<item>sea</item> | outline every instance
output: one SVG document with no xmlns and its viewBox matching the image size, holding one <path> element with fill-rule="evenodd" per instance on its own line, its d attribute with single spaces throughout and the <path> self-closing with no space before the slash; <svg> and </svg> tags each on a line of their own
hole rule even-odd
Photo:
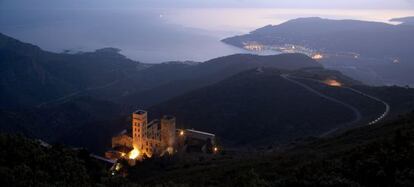
<svg viewBox="0 0 414 187">
<path fill-rule="evenodd" d="M 92 8 L 44 9 L 5 9 L 0 10 L 0 32 L 25 42 L 37 45 L 43 49 L 59 53 L 63 52 L 72 53 L 85 52 L 107 47 L 113 47 L 121 49 L 121 53 L 131 59 L 146 63 L 160 63 L 170 61 L 196 61 L 201 62 L 217 57 L 239 53 L 257 53 L 263 55 L 276 54 L 276 52 L 269 51 L 261 52 L 251 52 L 222 43 L 221 40 L 227 37 L 244 34 L 267 25 L 276 25 L 292 19 L 303 17 L 320 17 L 334 19 L 353 19 L 384 22 L 392 24 L 398 24 L 388 21 L 392 18 L 414 16 L 414 10 L 402 10 L 356 9 L 283 9 L 261 8 L 134 8 L 96 9 Z"/>
</svg>

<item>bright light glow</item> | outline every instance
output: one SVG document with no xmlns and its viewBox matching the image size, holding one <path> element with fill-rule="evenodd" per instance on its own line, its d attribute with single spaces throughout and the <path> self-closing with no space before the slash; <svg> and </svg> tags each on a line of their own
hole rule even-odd
<svg viewBox="0 0 414 187">
<path fill-rule="evenodd" d="M 318 53 L 316 55 L 315 53 L 312 57 L 312 59 L 316 60 L 320 60 L 324 58 L 324 56 L 322 54 Z"/>
<path fill-rule="evenodd" d="M 167 154 L 173 155 L 174 151 L 173 147 L 168 147 L 166 151 L 169 153 Z"/>
<path fill-rule="evenodd" d="M 214 147 L 213 149 L 214 153 L 217 153 L 218 151 L 218 147 Z"/>
<path fill-rule="evenodd" d="M 179 134 L 180 136 L 184 136 L 184 130 L 181 130 Z"/>
<path fill-rule="evenodd" d="M 327 79 L 329 80 L 325 80 L 324 83 L 330 86 L 337 87 L 341 87 L 342 85 L 342 83 L 341 83 L 336 80 L 332 79 Z"/>
<path fill-rule="evenodd" d="M 117 171 L 119 171 L 121 168 L 122 167 L 120 163 L 117 163 L 115 169 Z"/>
<path fill-rule="evenodd" d="M 129 158 L 132 159 L 136 159 L 139 155 L 140 153 L 138 149 L 133 149 L 129 154 Z"/>
</svg>

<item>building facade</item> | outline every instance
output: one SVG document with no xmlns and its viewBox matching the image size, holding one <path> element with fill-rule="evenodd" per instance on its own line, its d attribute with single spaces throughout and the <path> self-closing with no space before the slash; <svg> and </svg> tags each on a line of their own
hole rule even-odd
<svg viewBox="0 0 414 187">
<path fill-rule="evenodd" d="M 175 144 L 175 134 L 176 130 L 175 117 L 171 116 L 165 116 L 160 120 L 154 120 L 148 123 L 148 117 L 147 112 L 142 110 L 138 110 L 132 114 L 132 145 L 134 149 L 138 150 L 143 155 L 150 157 L 154 154 L 161 155 L 165 154 L 167 152 L 171 154 L 173 153 Z"/>
<path fill-rule="evenodd" d="M 105 154 L 107 158 L 112 159 L 125 158 L 127 157 L 131 160 L 140 159 L 144 157 L 161 156 L 168 154 L 173 154 L 176 152 L 188 152 L 188 150 L 193 149 L 200 151 L 202 150 L 211 149 L 211 147 L 214 143 L 215 136 L 214 134 L 187 129 L 176 129 L 176 117 L 169 115 L 165 115 L 160 119 L 155 119 L 148 123 L 148 112 L 143 110 L 138 110 L 132 113 L 132 124 L 130 131 L 125 130 L 118 135 L 112 138 L 112 150 L 106 152 Z"/>
</svg>

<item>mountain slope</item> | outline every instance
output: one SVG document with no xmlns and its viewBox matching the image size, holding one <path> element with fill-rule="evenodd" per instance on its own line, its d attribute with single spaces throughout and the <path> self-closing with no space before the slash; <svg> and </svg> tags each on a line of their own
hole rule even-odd
<svg viewBox="0 0 414 187">
<path fill-rule="evenodd" d="M 279 75 L 284 72 L 270 69 L 262 69 L 261 71 L 251 70 L 234 76 L 216 84 L 183 95 L 156 106 L 150 108 L 151 115 L 157 115 L 163 113 L 170 113 L 177 116 L 178 123 L 184 126 L 217 133 L 219 137 L 223 138 L 227 143 L 242 144 L 247 144 L 280 142 L 293 139 L 307 135 L 317 135 L 332 128 L 331 124 L 338 124 L 345 123 L 353 119 L 353 113 L 346 108 L 336 103 L 333 103 L 313 94 L 308 92 L 302 88 L 285 80 Z"/>
<path fill-rule="evenodd" d="M 177 68 L 177 65 L 165 64 L 156 65 L 150 68 L 141 71 L 139 80 L 146 80 L 147 75 L 159 76 L 159 79 L 163 79 L 167 77 L 168 81 L 158 80 L 156 86 L 147 90 L 126 96 L 121 102 L 138 105 L 141 107 L 147 107 L 164 101 L 192 90 L 212 84 L 234 75 L 243 71 L 259 67 L 271 67 L 286 70 L 295 70 L 303 68 L 317 68 L 322 66 L 305 55 L 299 54 L 287 54 L 268 56 L 261 56 L 246 54 L 237 54 L 218 58 L 194 65 L 180 65 L 183 67 Z M 163 72 L 159 72 L 161 68 Z"/>
<path fill-rule="evenodd" d="M 142 106 L 149 106 L 198 88 L 217 82 L 247 69 L 258 67 L 274 67 L 290 70 L 311 67 L 320 67 L 320 65 L 305 55 L 295 54 L 272 56 L 262 56 L 243 54 L 217 58 L 203 63 L 171 62 L 154 65 L 144 64 L 129 60 L 119 54 L 117 49 L 108 48 L 86 53 L 72 54 L 62 54 L 50 53 L 30 44 L 24 43 L 0 34 L 0 57 L 1 71 L 0 128 L 1 132 L 19 132 L 32 137 L 44 139 L 49 142 L 60 142 L 74 146 L 86 147 L 97 152 L 102 152 L 109 143 L 111 136 L 115 134 L 129 124 L 124 117 L 137 107 Z M 122 106 L 111 101 L 121 101 Z"/>
<path fill-rule="evenodd" d="M 172 62 L 154 65 L 144 64 L 130 60 L 119 54 L 119 49 L 107 48 L 98 50 L 94 52 L 89 52 L 74 54 L 60 54 L 44 51 L 36 46 L 22 42 L 0 34 L 0 88 L 1 92 L 0 107 L 4 109 L 11 108 L 41 106 L 63 103 L 75 97 L 89 95 L 102 100 L 119 101 L 125 104 L 137 105 L 144 101 L 140 100 L 134 102 L 134 98 L 141 98 L 140 95 L 149 95 L 146 93 L 162 92 L 167 94 L 161 97 L 145 100 L 146 104 L 151 105 L 189 90 L 201 87 L 213 83 L 250 68 L 261 66 L 277 67 L 281 69 L 295 69 L 307 67 L 321 67 L 307 56 L 297 54 L 274 56 L 262 56 L 243 54 L 217 58 L 203 63 Z M 167 86 L 177 84 L 178 80 L 187 82 L 185 89 L 172 90 Z"/>
<path fill-rule="evenodd" d="M 212 156 L 198 156 L 194 158 L 188 157 L 184 159 L 172 158 L 156 158 L 148 160 L 128 169 L 129 175 L 123 179 L 108 176 L 103 165 L 90 157 L 88 152 L 84 150 L 73 150 L 60 146 L 46 147 L 37 141 L 14 135 L 0 134 L 1 156 L 1 175 L 0 180 L 6 185 L 90 185 L 131 186 L 135 185 L 154 186 L 158 185 L 176 186 L 412 186 L 414 183 L 412 175 L 414 166 L 412 159 L 414 155 L 414 112 L 381 125 L 361 127 L 332 138 L 312 139 L 293 145 L 289 148 L 282 150 L 274 149 L 270 147 L 266 150 L 245 152 L 241 150 L 237 151 L 226 151 L 226 147 L 220 154 Z"/>
<path fill-rule="evenodd" d="M 228 145 L 268 145 L 282 143 L 308 136 L 318 136 L 333 129 L 347 127 L 351 121 L 360 124 L 366 124 L 381 115 L 385 109 L 383 104 L 360 94 L 338 87 L 334 87 L 319 83 L 309 82 L 298 79 L 302 83 L 307 85 L 312 91 L 282 77 L 282 75 L 287 73 L 299 76 L 306 76 L 305 70 L 293 71 L 286 71 L 264 68 L 259 68 L 238 74 L 221 82 L 191 92 L 174 98 L 163 103 L 154 106 L 149 109 L 151 116 L 157 116 L 168 113 L 177 116 L 178 124 L 183 127 L 215 132 Z M 412 101 L 407 106 L 402 107 L 402 101 L 397 99 L 398 94 L 404 95 L 406 99 L 414 97 L 412 89 L 404 89 L 397 92 L 397 87 L 394 94 L 391 94 L 385 98 L 395 97 L 389 100 L 393 101 L 392 106 L 393 110 L 400 112 L 405 111 L 414 106 Z M 336 72 L 328 73 L 325 69 L 311 71 L 314 75 L 318 75 L 322 78 L 334 77 L 351 86 L 359 86 L 363 90 L 369 88 L 348 79 L 338 79 L 342 76 Z M 380 89 L 373 89 L 374 94 L 381 93 Z M 356 109 L 361 119 L 355 114 Z"/>
<path fill-rule="evenodd" d="M 136 71 L 140 63 L 130 60 L 119 54 L 117 49 L 108 48 L 86 53 L 74 54 L 60 54 L 47 52 L 42 50 L 38 47 L 24 43 L 1 34 L 0 35 L 0 77 L 1 83 L 0 88 L 1 92 L 0 107 L 3 108 L 33 106 L 81 91 L 87 89 L 91 89 L 104 86 L 113 82 L 123 79 L 125 75 Z"/>
<path fill-rule="evenodd" d="M 0 151 L 0 163 L 1 167 L 0 172 L 1 173 L 0 180 L 4 186 L 93 186 L 108 180 L 105 165 L 90 157 L 86 150 L 75 150 L 59 145 L 51 146 L 39 141 L 16 135 L 5 134 L 0 133 L 0 145 L 2 148 Z"/>
<path fill-rule="evenodd" d="M 129 123 L 124 117 L 126 113 L 126 108 L 107 101 L 98 100 L 88 97 L 80 97 L 65 103 L 57 105 L 39 108 L 12 110 L 0 110 L 0 132 L 16 133 L 20 133 L 33 138 L 41 139 L 50 143 L 62 143 L 77 147 L 84 147 L 95 152 L 103 152 L 110 144 L 110 138 L 116 133 L 127 127 Z"/>
<path fill-rule="evenodd" d="M 225 152 L 212 158 L 197 159 L 184 161 L 170 159 L 155 161 L 149 161 L 130 169 L 132 173 L 128 177 L 131 184 L 136 183 L 147 185 L 160 184 L 198 186 L 410 186 L 414 184 L 412 173 L 414 166 L 412 159 L 414 155 L 414 135 L 414 113 L 405 116 L 401 116 L 397 119 L 386 123 L 382 125 L 368 126 L 350 131 L 336 137 L 320 139 L 314 139 L 293 146 L 286 150 L 269 149 L 258 152 Z M 148 173 L 143 171 L 153 171 Z"/>
</svg>

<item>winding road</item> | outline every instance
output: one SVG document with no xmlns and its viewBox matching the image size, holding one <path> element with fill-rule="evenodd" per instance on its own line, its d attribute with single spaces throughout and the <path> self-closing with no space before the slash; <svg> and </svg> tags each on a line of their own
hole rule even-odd
<svg viewBox="0 0 414 187">
<path fill-rule="evenodd" d="M 326 84 L 319 80 L 312 79 L 308 78 L 292 76 L 288 74 L 281 74 L 280 76 L 286 80 L 304 88 L 305 89 L 321 97 L 333 102 L 340 104 L 354 112 L 355 119 L 351 121 L 343 125 L 343 126 L 347 126 L 359 122 L 362 118 L 361 112 L 358 109 L 351 105 L 339 100 L 322 93 L 314 89 L 309 86 L 294 79 L 303 79 L 308 80 L 326 85 Z M 385 109 L 384 111 L 379 117 L 372 121 L 368 123 L 368 125 L 372 125 L 376 124 L 384 119 L 389 113 L 391 108 L 389 104 L 382 100 L 378 98 L 362 92 L 353 88 L 349 87 L 346 87 L 342 86 L 341 88 L 347 89 L 353 92 L 358 94 L 369 98 L 384 105 Z M 335 128 L 321 135 L 321 137 L 327 136 L 328 135 L 338 130 L 338 128 Z"/>
<path fill-rule="evenodd" d="M 389 104 L 386 102 L 378 98 L 364 93 L 360 91 L 350 87 L 342 87 L 348 89 L 354 92 L 364 96 L 381 103 L 385 106 L 385 111 L 377 118 L 369 123 L 367 124 L 369 125 L 373 125 L 379 122 L 385 118 L 389 113 L 391 108 Z"/>
</svg>

